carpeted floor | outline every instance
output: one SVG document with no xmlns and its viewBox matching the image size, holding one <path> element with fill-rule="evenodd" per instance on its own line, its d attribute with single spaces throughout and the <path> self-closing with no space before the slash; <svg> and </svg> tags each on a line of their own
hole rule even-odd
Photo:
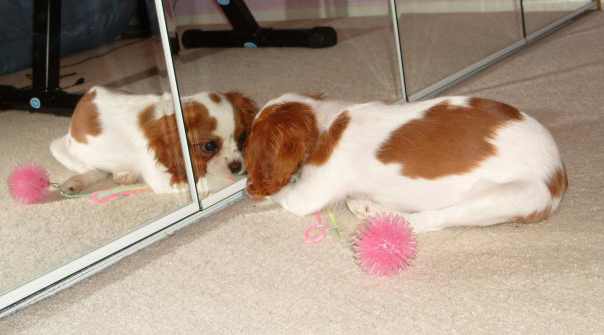
<svg viewBox="0 0 604 335">
<path fill-rule="evenodd" d="M 1 320 L 0 333 L 5 334 L 376 334 L 385 333 L 448 334 L 456 333 L 595 334 L 604 332 L 602 313 L 604 309 L 604 202 L 602 198 L 604 155 L 604 96 L 602 92 L 604 72 L 604 14 L 596 11 L 449 90 L 446 94 L 463 94 L 497 99 L 511 104 L 534 116 L 551 130 L 563 154 L 570 178 L 570 187 L 558 212 L 543 224 L 506 224 L 484 228 L 459 228 L 424 234 L 418 237 L 418 254 L 411 268 L 393 278 L 373 278 L 359 271 L 349 250 L 341 247 L 332 235 L 317 245 L 307 245 L 302 238 L 305 228 L 315 221 L 312 217 L 294 217 L 270 203 L 245 200 L 154 245 L 143 250 L 84 282 Z M 334 208 L 345 235 L 350 235 L 357 223 L 344 208 Z"/>
</svg>

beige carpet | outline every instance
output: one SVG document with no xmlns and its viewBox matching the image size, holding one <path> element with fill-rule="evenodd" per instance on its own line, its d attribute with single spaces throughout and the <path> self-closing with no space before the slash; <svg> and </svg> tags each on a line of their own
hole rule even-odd
<svg viewBox="0 0 604 335">
<path fill-rule="evenodd" d="M 138 253 L 84 282 L 1 320 L 0 334 L 389 334 L 393 333 L 438 334 L 512 333 L 523 334 L 596 334 L 604 332 L 604 260 L 604 221 L 602 191 L 604 187 L 604 96 L 602 92 L 604 72 L 604 14 L 598 11 L 585 17 L 455 87 L 446 93 L 472 95 L 493 98 L 512 104 L 533 115 L 550 128 L 564 156 L 570 179 L 570 188 L 559 211 L 545 223 L 531 225 L 507 224 L 484 228 L 460 228 L 419 235 L 418 256 L 410 269 L 393 278 L 374 278 L 360 272 L 348 250 L 341 248 L 332 235 L 317 245 L 306 245 L 302 237 L 305 228 L 315 219 L 295 217 L 268 203 L 245 200 Z M 341 207 L 334 210 L 346 234 L 350 234 L 357 222 Z"/>
</svg>

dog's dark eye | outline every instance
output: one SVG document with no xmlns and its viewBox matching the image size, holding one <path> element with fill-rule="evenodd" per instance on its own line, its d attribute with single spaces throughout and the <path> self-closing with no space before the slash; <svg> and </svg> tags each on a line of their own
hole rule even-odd
<svg viewBox="0 0 604 335">
<path fill-rule="evenodd" d="M 247 137 L 247 133 L 246 132 L 242 132 L 244 133 L 241 133 L 238 139 L 238 141 L 237 143 L 240 150 L 243 148 L 245 141 Z"/>
<path fill-rule="evenodd" d="M 204 143 L 202 147 L 203 151 L 207 153 L 214 153 L 217 149 L 217 145 L 214 141 L 210 141 L 205 143 Z"/>
</svg>

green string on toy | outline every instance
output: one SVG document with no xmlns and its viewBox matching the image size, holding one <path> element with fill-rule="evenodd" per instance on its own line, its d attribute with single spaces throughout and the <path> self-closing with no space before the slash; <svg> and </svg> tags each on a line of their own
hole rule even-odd
<svg viewBox="0 0 604 335">
<path fill-rule="evenodd" d="M 330 207 L 329 209 L 328 207 L 327 212 L 331 222 L 332 226 L 329 230 L 334 232 L 334 234 L 338 240 L 341 246 L 345 248 L 350 249 L 354 243 L 352 242 L 348 242 L 348 243 L 342 240 L 340 232 L 340 226 L 333 213 Z"/>
</svg>

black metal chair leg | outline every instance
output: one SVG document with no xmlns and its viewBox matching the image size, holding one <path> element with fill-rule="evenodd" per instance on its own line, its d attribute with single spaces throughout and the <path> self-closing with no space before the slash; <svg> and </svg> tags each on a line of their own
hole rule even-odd
<svg viewBox="0 0 604 335">
<path fill-rule="evenodd" d="M 68 93 L 61 90 L 59 85 L 60 75 L 60 64 L 61 0 L 34 0 L 33 50 L 32 69 L 32 89 L 19 89 L 13 86 L 0 85 L 0 107 L 5 108 L 25 109 L 33 112 L 50 113 L 67 116 L 71 115 L 81 95 Z"/>
<path fill-rule="evenodd" d="M 337 33 L 332 27 L 316 27 L 309 29 L 276 29 L 260 27 L 243 0 L 217 0 L 219 5 L 233 28 L 232 30 L 207 31 L 196 29 L 186 30 L 182 35 L 182 43 L 185 48 L 214 47 L 298 47 L 321 48 L 333 46 L 337 43 Z"/>
</svg>

